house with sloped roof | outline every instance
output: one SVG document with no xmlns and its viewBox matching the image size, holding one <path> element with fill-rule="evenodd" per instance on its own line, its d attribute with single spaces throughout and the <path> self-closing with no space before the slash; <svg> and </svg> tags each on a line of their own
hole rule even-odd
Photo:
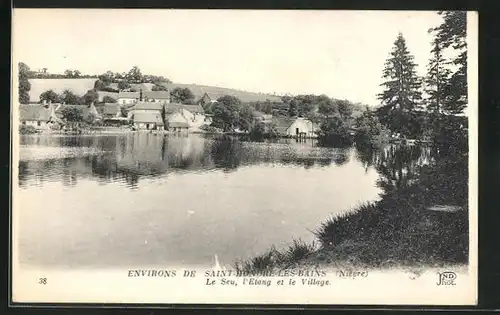
<svg viewBox="0 0 500 315">
<path fill-rule="evenodd" d="M 167 91 L 142 91 L 142 100 L 145 101 L 152 102 L 165 103 L 169 103 L 170 101 L 170 93 Z M 140 98 L 141 100 L 141 95 Z"/>
<path fill-rule="evenodd" d="M 80 110 L 84 120 L 88 120 L 92 116 L 93 120 L 102 118 L 101 114 L 98 112 L 96 107 L 92 103 L 90 106 L 82 105 L 70 105 L 58 103 L 49 103 L 46 104 L 20 105 L 20 120 L 22 125 L 32 126 L 38 129 L 47 129 L 55 124 L 64 125 L 63 114 L 65 108 L 74 108 Z"/>
<path fill-rule="evenodd" d="M 120 117 L 122 116 L 122 112 L 121 107 L 118 103 L 104 103 L 101 107 L 101 109 L 102 115 L 104 119 L 111 119 L 116 117 Z"/>
<path fill-rule="evenodd" d="M 131 109 L 131 116 L 135 128 L 141 130 L 164 130 L 164 119 L 165 113 L 164 104 L 156 102 L 150 102 L 138 101 Z"/>
<path fill-rule="evenodd" d="M 138 92 L 126 92 L 122 91 L 118 93 L 117 103 L 122 104 L 133 104 L 139 101 L 140 95 L 140 93 Z"/>
<path fill-rule="evenodd" d="M 141 90 L 137 92 L 127 92 L 123 91 L 118 93 L 117 103 L 122 104 L 133 104 L 141 101 L 145 102 L 170 103 L 170 95 L 168 91 L 145 91 Z"/>
<path fill-rule="evenodd" d="M 106 125 L 119 126 L 128 124 L 129 120 L 128 115 L 127 117 L 129 111 L 132 106 L 122 105 L 115 103 L 107 103 L 99 105 L 99 109 L 103 119 L 103 123 Z"/>
<path fill-rule="evenodd" d="M 319 130 L 319 126 L 306 118 L 300 117 L 292 117 L 294 118 L 286 117 L 273 117 L 272 122 L 276 128 L 277 132 L 282 136 L 287 137 L 294 137 L 317 138 L 317 131 Z"/>
<path fill-rule="evenodd" d="M 30 126 L 39 129 L 49 129 L 49 124 L 51 113 L 50 109 L 40 104 L 21 104 L 19 107 L 19 118 L 21 125 Z"/>
<path fill-rule="evenodd" d="M 180 132 L 189 132 L 190 126 L 190 125 L 187 118 L 180 113 L 178 112 L 167 116 L 167 122 L 168 130 L 170 131 L 179 133 Z"/>
<path fill-rule="evenodd" d="M 211 119 L 204 114 L 204 111 L 201 105 L 190 105 L 175 103 L 167 103 L 165 105 L 165 109 L 167 124 L 170 131 L 173 128 L 182 128 L 180 129 L 186 128 L 192 131 L 200 131 L 201 126 L 211 124 Z M 178 124 L 182 122 L 182 126 Z M 187 124 L 187 127 L 184 125 Z"/>
</svg>

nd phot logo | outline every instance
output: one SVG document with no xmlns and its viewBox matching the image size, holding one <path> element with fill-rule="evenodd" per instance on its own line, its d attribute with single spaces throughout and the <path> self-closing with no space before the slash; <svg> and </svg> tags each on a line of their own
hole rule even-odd
<svg viewBox="0 0 500 315">
<path fill-rule="evenodd" d="M 438 280 L 437 285 L 439 286 L 443 286 L 456 285 L 455 281 L 457 277 L 456 272 L 446 271 L 441 273 L 438 272 Z"/>
</svg>

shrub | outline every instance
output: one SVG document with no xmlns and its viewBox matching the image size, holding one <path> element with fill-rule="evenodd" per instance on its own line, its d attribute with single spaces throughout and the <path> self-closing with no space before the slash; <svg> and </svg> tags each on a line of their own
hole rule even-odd
<svg viewBox="0 0 500 315">
<path fill-rule="evenodd" d="M 298 240 L 294 239 L 292 244 L 282 252 L 278 252 L 278 262 L 285 267 L 289 267 L 300 262 L 308 258 L 315 253 L 316 249 L 315 243 L 307 243 L 299 239 Z"/>
<path fill-rule="evenodd" d="M 318 134 L 318 138 L 322 144 L 345 144 L 347 145 L 352 144 L 352 140 L 349 134 L 347 124 L 341 118 L 337 117 L 330 117 L 321 124 L 319 129 L 317 133 Z"/>
<path fill-rule="evenodd" d="M 278 251 L 274 247 L 264 253 L 245 261 L 237 262 L 236 261 L 235 268 L 237 271 L 241 271 L 247 273 L 255 273 L 272 270 L 276 267 L 279 255 Z"/>
<path fill-rule="evenodd" d="M 390 137 L 390 131 L 383 127 L 378 118 L 373 112 L 367 111 L 360 116 L 356 119 L 356 125 L 357 129 L 356 136 L 356 141 L 362 143 L 374 142 L 379 143 L 383 143 L 388 141 Z"/>
<path fill-rule="evenodd" d="M 349 239 L 357 238 L 373 230 L 371 229 L 378 224 L 380 216 L 380 209 L 374 204 L 367 203 L 358 207 L 352 211 L 332 216 L 322 223 L 318 229 L 314 233 L 321 243 L 323 247 L 328 247 L 335 246 Z"/>
<path fill-rule="evenodd" d="M 199 129 L 208 133 L 222 133 L 222 131 L 221 129 L 214 126 L 208 125 L 202 125 Z"/>
<path fill-rule="evenodd" d="M 31 126 L 21 125 L 19 128 L 20 135 L 21 134 L 34 134 L 38 133 L 38 132 L 35 127 Z"/>
</svg>

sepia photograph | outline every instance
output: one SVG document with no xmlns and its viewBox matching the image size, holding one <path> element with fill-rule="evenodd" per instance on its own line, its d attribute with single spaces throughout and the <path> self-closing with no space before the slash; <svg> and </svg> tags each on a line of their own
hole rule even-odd
<svg viewBox="0 0 500 315">
<path fill-rule="evenodd" d="M 398 304 L 475 305 L 477 291 L 477 12 L 457 11 L 213 10 L 129 9 L 14 9 L 12 21 L 12 159 L 11 266 L 13 303 L 304 304 Z"/>
</svg>

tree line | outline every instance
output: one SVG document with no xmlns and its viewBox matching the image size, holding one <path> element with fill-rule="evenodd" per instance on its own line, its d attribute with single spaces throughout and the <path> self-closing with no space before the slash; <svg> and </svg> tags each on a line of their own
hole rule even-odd
<svg viewBox="0 0 500 315">
<path fill-rule="evenodd" d="M 400 33 L 395 40 L 393 48 L 383 70 L 383 91 L 377 96 L 382 105 L 376 110 L 376 115 L 380 122 L 394 133 L 410 138 L 435 138 L 444 135 L 451 127 L 455 132 L 464 131 L 466 122 L 465 118 L 460 118 L 467 105 L 467 60 L 466 37 L 466 12 L 454 11 L 452 12 L 438 12 L 444 21 L 438 26 L 428 31 L 433 35 L 431 53 L 431 57 L 427 66 L 427 72 L 425 77 L 419 77 L 416 72 L 416 65 L 413 55 L 409 51 L 404 36 Z M 446 58 L 446 54 L 453 56 Z"/>
<path fill-rule="evenodd" d="M 117 92 L 121 90 L 125 90 L 132 89 L 130 84 L 150 83 L 154 84 L 152 91 L 166 91 L 167 89 L 165 86 L 166 83 L 172 83 L 169 79 L 162 76 L 143 74 L 138 66 L 134 66 L 127 72 L 123 72 L 123 73 L 108 71 L 98 76 L 98 79 L 95 83 L 94 88 L 98 90 L 113 92 Z M 117 83 L 117 88 L 109 87 L 113 83 Z"/>
<path fill-rule="evenodd" d="M 349 128 L 356 124 L 352 113 L 364 111 L 365 107 L 359 104 L 355 104 L 346 100 L 339 100 L 333 99 L 325 95 L 308 95 L 286 96 L 282 96 L 282 102 L 273 102 L 269 101 L 259 102 L 243 102 L 235 96 L 225 95 L 217 99 L 216 103 L 208 103 L 203 105 L 205 113 L 212 115 L 212 122 L 211 126 L 225 132 L 231 132 L 237 130 L 248 133 L 257 137 L 274 137 L 278 135 L 277 126 L 274 120 L 268 121 L 264 121 L 254 118 L 256 111 L 265 114 L 280 118 L 287 118 L 304 117 L 321 126 L 319 131 L 330 128 L 332 123 L 337 124 L 339 129 L 334 132 L 347 133 Z"/>
</svg>

